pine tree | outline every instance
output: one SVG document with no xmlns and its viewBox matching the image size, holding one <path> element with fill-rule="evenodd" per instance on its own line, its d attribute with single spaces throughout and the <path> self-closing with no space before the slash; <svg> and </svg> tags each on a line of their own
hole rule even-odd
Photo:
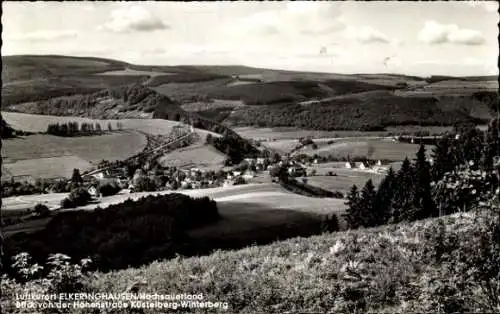
<svg viewBox="0 0 500 314">
<path fill-rule="evenodd" d="M 347 202 L 345 203 L 347 206 L 346 212 L 343 216 L 347 223 L 349 229 L 357 229 L 361 224 L 361 219 L 360 215 L 359 206 L 360 198 L 358 189 L 356 185 L 353 185 L 347 198 Z"/>
<path fill-rule="evenodd" d="M 83 183 L 83 180 L 80 174 L 79 169 L 75 168 L 73 171 L 72 177 L 71 179 L 72 183 L 79 184 Z"/>
<path fill-rule="evenodd" d="M 406 157 L 403 162 L 401 167 L 397 174 L 396 178 L 394 194 L 392 204 L 392 212 L 390 220 L 391 223 L 397 223 L 405 219 L 407 213 L 411 208 L 411 201 L 413 193 L 413 168 L 408 158 Z"/>
<path fill-rule="evenodd" d="M 392 204 L 395 191 L 396 177 L 392 167 L 391 167 L 379 186 L 378 190 L 377 190 L 373 206 L 373 213 L 376 225 L 386 224 L 388 221 L 392 212 Z"/>
<path fill-rule="evenodd" d="M 422 143 L 416 156 L 417 156 L 414 174 L 415 183 L 414 187 L 415 195 L 414 193 L 413 204 L 414 209 L 409 218 L 411 220 L 417 220 L 433 216 L 437 216 L 436 209 L 431 193 L 431 181 L 430 168 L 428 163 L 426 160 L 426 152 L 425 147 Z"/>
<path fill-rule="evenodd" d="M 450 138 L 446 135 L 436 143 L 436 145 L 433 150 L 432 157 L 434 162 L 432 166 L 431 172 L 432 176 L 432 181 L 436 182 L 441 179 L 446 172 L 452 171 L 455 167 L 455 165 L 452 150 L 452 144 Z"/>
<path fill-rule="evenodd" d="M 361 197 L 359 203 L 359 208 L 362 224 L 365 227 L 371 227 L 376 225 L 377 221 L 375 217 L 375 214 L 373 210 L 376 193 L 375 188 L 371 179 L 369 179 L 366 183 L 361 192 Z"/>
</svg>

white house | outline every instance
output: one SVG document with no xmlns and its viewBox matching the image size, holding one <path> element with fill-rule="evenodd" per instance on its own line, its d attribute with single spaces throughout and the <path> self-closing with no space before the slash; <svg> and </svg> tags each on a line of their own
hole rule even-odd
<svg viewBox="0 0 500 314">
<path fill-rule="evenodd" d="M 260 157 L 258 158 L 257 159 L 257 164 L 264 164 L 265 160 L 265 158 Z"/>
<path fill-rule="evenodd" d="M 251 179 L 255 177 L 256 175 L 257 174 L 253 171 L 247 171 L 243 174 L 243 178 L 247 180 L 247 179 Z"/>
<path fill-rule="evenodd" d="M 316 164 L 318 163 L 318 159 L 314 159 L 313 163 Z"/>
<path fill-rule="evenodd" d="M 362 162 L 360 162 L 358 166 L 358 168 L 363 170 L 367 168 L 366 167 L 364 163 Z"/>
<path fill-rule="evenodd" d="M 345 168 L 351 169 L 352 167 L 351 163 L 350 162 L 346 162 L 345 164 Z"/>
<path fill-rule="evenodd" d="M 233 174 L 236 178 L 236 176 L 240 176 L 241 175 L 241 171 L 233 171 Z"/>
<path fill-rule="evenodd" d="M 95 185 L 91 185 L 88 189 L 88 193 L 93 197 L 98 197 L 98 193 L 99 194 L 96 186 Z"/>
<path fill-rule="evenodd" d="M 377 161 L 377 166 L 380 166 L 378 167 L 382 166 L 382 164 L 380 160 Z"/>
<path fill-rule="evenodd" d="M 93 177 L 97 179 L 103 179 L 105 177 L 103 172 L 97 172 L 99 173 L 92 174 Z"/>
</svg>

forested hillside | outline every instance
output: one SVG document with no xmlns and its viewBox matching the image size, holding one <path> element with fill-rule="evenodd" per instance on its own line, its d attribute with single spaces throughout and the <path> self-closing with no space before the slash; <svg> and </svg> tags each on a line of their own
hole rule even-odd
<svg viewBox="0 0 500 314">
<path fill-rule="evenodd" d="M 264 127 L 281 127 L 292 126 L 301 128 L 321 130 L 383 130 L 386 126 L 401 125 L 452 125 L 456 123 L 471 122 L 482 122 L 461 111 L 455 110 L 444 111 L 438 108 L 436 98 L 411 98 L 392 96 L 387 97 L 367 99 L 363 101 L 354 98 L 350 99 L 335 100 L 324 103 L 305 106 L 298 104 L 273 105 L 254 107 L 245 107 L 237 109 L 226 121 L 235 125 L 254 125 Z"/>
<path fill-rule="evenodd" d="M 151 114 L 159 107 L 166 108 L 173 113 L 178 114 L 178 121 L 183 112 L 176 104 L 167 97 L 159 94 L 139 84 L 124 86 L 102 90 L 88 95 L 77 95 L 53 98 L 45 101 L 40 101 L 7 107 L 9 110 L 34 114 L 89 117 L 103 119 L 130 117 L 142 117 L 145 112 Z"/>
</svg>

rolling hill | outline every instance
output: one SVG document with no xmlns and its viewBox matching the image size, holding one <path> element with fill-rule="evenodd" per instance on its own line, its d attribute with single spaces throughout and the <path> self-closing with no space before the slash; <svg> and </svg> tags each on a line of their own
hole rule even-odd
<svg viewBox="0 0 500 314">
<path fill-rule="evenodd" d="M 387 74 L 355 74 L 351 75 L 262 69 L 242 66 L 165 66 L 135 65 L 120 61 L 97 58 L 81 58 L 62 56 L 9 56 L 1 58 L 5 65 L 2 71 L 3 84 L 2 105 L 10 110 L 28 113 L 86 116 L 100 118 L 122 118 L 151 117 L 169 119 L 184 116 L 203 118 L 209 124 L 223 123 L 228 126 L 295 127 L 320 130 L 382 130 L 387 127 L 401 125 L 433 125 L 444 126 L 459 122 L 483 123 L 492 117 L 492 108 L 499 97 L 494 87 L 499 85 L 492 81 L 491 77 L 479 78 L 432 77 L 427 79 L 410 76 Z M 210 104 L 217 100 L 237 100 L 246 105 L 233 108 L 209 107 L 186 114 L 179 106 L 200 100 Z M 246 79 L 245 84 L 234 84 Z M 129 100 L 130 94 L 139 94 L 134 96 Z"/>
</svg>

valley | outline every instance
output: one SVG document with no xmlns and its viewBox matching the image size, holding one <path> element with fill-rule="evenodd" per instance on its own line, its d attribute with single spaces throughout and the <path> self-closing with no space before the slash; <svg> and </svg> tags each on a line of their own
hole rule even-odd
<svg viewBox="0 0 500 314">
<path fill-rule="evenodd" d="M 309 73 L 241 67 L 159 66 L 139 66 L 111 60 L 96 61 L 66 57 L 17 57 L 5 58 L 6 64 L 2 118 L 12 131 L 8 138 L 2 138 L 2 185 L 5 190 L 2 205 L 5 236 L 15 245 L 25 245 L 30 237 L 43 237 L 47 242 L 34 250 L 52 250 L 51 229 L 60 220 L 93 219 L 109 210 L 151 201 L 150 210 L 168 205 L 154 203 L 161 197 L 172 196 L 172 204 L 183 205 L 173 200 L 179 195 L 203 201 L 210 200 L 216 203 L 216 215 L 205 222 L 169 230 L 177 237 L 171 252 L 161 245 L 152 249 L 145 262 L 156 256 L 169 257 L 178 252 L 188 255 L 208 254 L 217 249 L 237 249 L 252 245 L 262 245 L 297 236 L 307 237 L 324 232 L 349 229 L 351 221 L 346 218 L 352 207 L 352 188 L 374 192 L 385 187 L 389 173 L 403 176 L 405 157 L 412 163 L 419 158 L 431 164 L 440 138 L 459 136 L 459 124 L 487 129 L 486 123 L 493 117 L 494 85 L 488 78 L 469 81 L 465 79 L 434 82 L 429 79 L 390 75 L 352 75 Z M 100 132 L 62 136 L 48 134 L 49 125 L 91 126 Z M 161 210 L 136 222 L 185 221 L 181 211 L 164 214 Z M 89 198 L 82 204 L 71 203 L 77 192 Z M 51 72 L 38 71 L 44 64 L 53 64 Z M 459 85 L 460 94 L 450 96 L 449 89 Z M 54 237 L 65 237 L 66 228 L 54 232 Z M 136 229 L 148 238 L 155 232 Z M 106 262 L 122 266 L 121 258 Z M 85 231 L 78 231 L 81 241 L 86 241 Z M 119 226 L 136 226 L 133 219 Z M 174 246 L 186 240 L 184 248 Z M 41 214 L 36 208 L 47 208 Z M 30 78 L 26 73 L 37 73 Z"/>
</svg>

